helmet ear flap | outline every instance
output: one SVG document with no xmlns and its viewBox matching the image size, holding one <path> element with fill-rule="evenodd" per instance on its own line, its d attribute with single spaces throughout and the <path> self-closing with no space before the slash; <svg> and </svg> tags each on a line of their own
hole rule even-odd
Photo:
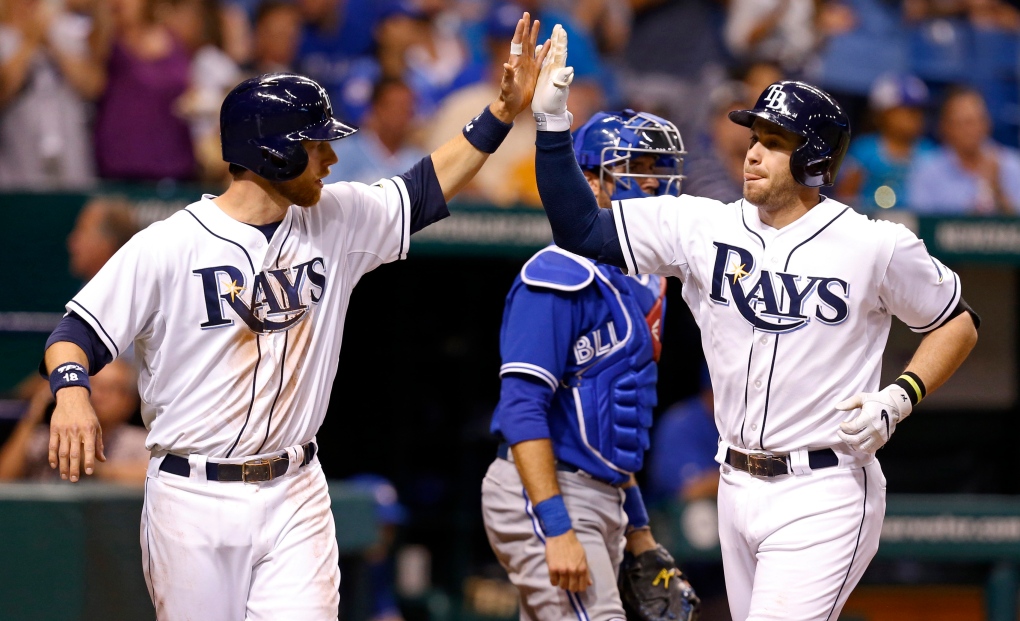
<svg viewBox="0 0 1020 621">
<path fill-rule="evenodd" d="M 253 171 L 261 176 L 272 181 L 285 181 L 293 179 L 299 176 L 307 166 L 309 156 L 301 142 L 285 143 L 276 148 L 266 145 L 259 147 L 259 153 L 262 159 L 259 170 Z"/>
</svg>

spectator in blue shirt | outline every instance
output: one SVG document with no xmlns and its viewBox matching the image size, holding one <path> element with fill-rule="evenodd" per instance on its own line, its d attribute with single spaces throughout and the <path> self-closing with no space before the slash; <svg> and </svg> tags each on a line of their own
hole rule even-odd
<svg viewBox="0 0 1020 621">
<path fill-rule="evenodd" d="M 986 215 L 1004 214 L 1015 215 L 1020 209 L 1020 152 L 996 143 L 990 138 L 991 124 L 984 100 L 980 93 L 970 88 L 956 87 L 950 91 L 942 108 L 939 127 L 943 145 L 930 157 L 920 160 L 910 172 L 908 184 L 908 201 L 912 208 L 920 213 Z"/>
<path fill-rule="evenodd" d="M 371 184 L 381 179 L 397 175 L 406 170 L 428 154 L 409 143 L 415 114 L 414 94 L 406 84 L 397 79 L 383 79 L 374 89 L 370 109 L 357 133 L 338 143 L 335 149 L 338 160 L 323 183 L 332 183 L 343 180 L 354 181 Z"/>
<path fill-rule="evenodd" d="M 869 104 L 878 131 L 855 138 L 851 143 L 836 190 L 838 197 L 843 201 L 862 209 L 905 207 L 907 177 L 913 163 L 936 150 L 936 144 L 925 136 L 925 111 L 929 98 L 928 87 L 917 76 L 886 74 L 877 79 L 871 90 Z"/>
</svg>

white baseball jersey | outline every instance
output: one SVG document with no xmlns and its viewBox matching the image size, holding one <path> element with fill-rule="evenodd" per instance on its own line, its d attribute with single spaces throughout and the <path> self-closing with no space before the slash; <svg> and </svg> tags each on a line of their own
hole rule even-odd
<svg viewBox="0 0 1020 621">
<path fill-rule="evenodd" d="M 778 230 L 761 223 L 755 206 L 743 200 L 728 204 L 687 195 L 633 199 L 614 203 L 614 215 L 628 272 L 678 276 L 684 283 L 683 294 L 699 326 L 716 398 L 715 417 L 722 440 L 735 447 L 780 452 L 844 445 L 835 433 L 848 413 L 837 411 L 834 404 L 857 393 L 879 389 L 882 356 L 893 314 L 918 333 L 939 327 L 961 299 L 959 276 L 929 255 L 922 241 L 900 224 L 872 220 L 835 201 L 826 199 L 794 222 Z"/>
<path fill-rule="evenodd" d="M 406 257 L 410 235 L 410 203 L 403 179 L 395 177 L 371 186 L 355 183 L 326 185 L 319 203 L 312 208 L 291 207 L 270 242 L 260 230 L 230 218 L 206 196 L 162 222 L 155 223 L 131 239 L 66 307 L 89 323 L 116 357 L 133 343 L 140 366 L 139 387 L 143 402 L 142 416 L 149 431 L 147 445 L 151 450 L 223 458 L 267 453 L 311 441 L 323 421 L 338 362 L 346 312 L 353 287 L 364 274 L 382 264 Z"/>
</svg>

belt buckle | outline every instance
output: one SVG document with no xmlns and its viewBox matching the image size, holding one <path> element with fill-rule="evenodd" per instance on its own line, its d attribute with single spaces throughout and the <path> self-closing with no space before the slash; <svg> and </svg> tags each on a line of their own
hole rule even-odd
<svg viewBox="0 0 1020 621">
<path fill-rule="evenodd" d="M 268 459 L 258 459 L 242 463 L 242 481 L 246 483 L 268 481 L 273 479 L 273 471 L 272 466 L 275 461 L 279 461 L 283 459 L 281 456 Z"/>
<path fill-rule="evenodd" d="M 759 453 L 751 452 L 746 454 L 748 473 L 757 477 L 771 477 L 773 472 L 771 462 L 772 456 L 765 453 Z"/>
</svg>

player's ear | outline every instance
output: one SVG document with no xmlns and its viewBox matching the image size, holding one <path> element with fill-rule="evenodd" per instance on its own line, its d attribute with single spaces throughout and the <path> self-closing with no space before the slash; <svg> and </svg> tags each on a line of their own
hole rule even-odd
<svg viewBox="0 0 1020 621">
<path fill-rule="evenodd" d="M 603 191 L 598 175 L 597 175 L 591 171 L 585 170 L 583 173 L 597 201 L 599 199 L 600 195 Z"/>
</svg>

